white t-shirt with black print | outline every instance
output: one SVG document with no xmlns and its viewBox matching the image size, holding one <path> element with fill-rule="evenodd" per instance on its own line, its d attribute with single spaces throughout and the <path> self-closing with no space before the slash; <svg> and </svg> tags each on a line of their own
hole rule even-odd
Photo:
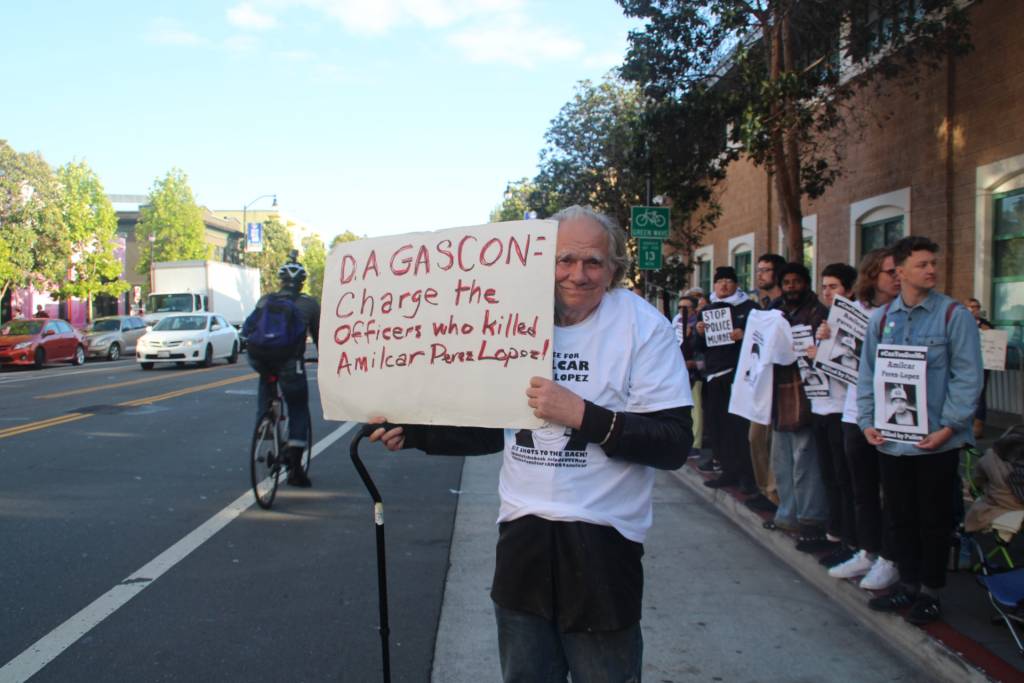
<svg viewBox="0 0 1024 683">
<path fill-rule="evenodd" d="M 505 430 L 505 448 L 499 486 L 500 500 L 499 523 L 532 514 L 553 521 L 582 521 L 614 527 L 627 539 L 642 543 L 652 522 L 651 496 L 655 471 L 647 466 L 608 457 L 599 445 L 585 442 L 581 437 L 570 438 L 572 430 L 560 425 L 550 424 L 535 430 Z M 671 324 L 654 308 L 624 289 L 615 289 L 606 293 L 596 311 L 577 325 L 553 328 L 553 380 L 585 399 L 612 411 L 644 413 L 692 405 L 689 381 Z"/>
<path fill-rule="evenodd" d="M 752 310 L 748 317 L 737 367 L 733 382 L 728 411 L 762 425 L 770 425 L 773 395 L 773 364 L 789 365 L 795 362 L 798 356 L 793 348 L 793 339 L 790 324 L 780 310 Z"/>
</svg>

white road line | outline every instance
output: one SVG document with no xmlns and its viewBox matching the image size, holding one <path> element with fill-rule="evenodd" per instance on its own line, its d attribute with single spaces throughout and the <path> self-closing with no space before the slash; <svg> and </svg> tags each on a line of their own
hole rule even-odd
<svg viewBox="0 0 1024 683">
<path fill-rule="evenodd" d="M 19 373 L 16 375 L 13 374 L 0 377 L 0 384 L 12 384 L 30 381 L 35 382 L 41 379 L 54 378 L 62 378 L 74 375 L 99 373 L 104 372 L 114 372 L 133 369 L 132 368 L 135 363 L 130 364 L 118 365 L 109 364 L 105 367 L 91 369 L 67 371 L 62 372 L 58 369 L 50 368 L 45 368 L 37 370 L 21 371 L 12 371 Z"/>
<path fill-rule="evenodd" d="M 255 503 L 252 490 L 250 489 L 233 502 L 104 594 L 0 668 L 0 683 L 22 683 L 34 675 L 69 647 L 160 577 Z M 333 443 L 358 426 L 356 422 L 346 422 L 317 443 L 310 456 L 315 458 Z"/>
</svg>

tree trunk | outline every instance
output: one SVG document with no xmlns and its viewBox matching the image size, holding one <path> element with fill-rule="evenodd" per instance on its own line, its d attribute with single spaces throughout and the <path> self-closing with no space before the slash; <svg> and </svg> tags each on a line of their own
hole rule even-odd
<svg viewBox="0 0 1024 683">
<path fill-rule="evenodd" d="M 775 126 L 772 131 L 773 164 L 780 209 L 780 217 L 784 231 L 784 252 L 790 261 L 803 262 L 802 220 L 799 145 L 789 105 L 775 106 L 772 116 Z M 777 81 L 784 72 L 791 72 L 794 68 L 792 38 L 789 12 L 783 8 L 775 14 L 771 32 L 770 80 Z"/>
</svg>

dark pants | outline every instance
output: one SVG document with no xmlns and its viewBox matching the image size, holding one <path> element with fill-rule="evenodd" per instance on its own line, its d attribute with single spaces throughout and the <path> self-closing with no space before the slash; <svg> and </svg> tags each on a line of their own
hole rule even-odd
<svg viewBox="0 0 1024 683">
<path fill-rule="evenodd" d="M 706 398 L 706 410 L 710 431 L 713 435 L 712 450 L 722 469 L 721 477 L 754 488 L 754 479 L 749 447 L 749 421 L 728 411 L 734 372 L 725 375 L 718 377 L 707 383 Z"/>
<path fill-rule="evenodd" d="M 620 631 L 604 632 L 560 632 L 556 624 L 541 617 L 500 607 L 494 604 L 498 630 L 499 656 L 503 683 L 565 683 L 570 673 L 573 683 L 639 683 L 641 679 L 643 642 L 639 622 Z"/>
<path fill-rule="evenodd" d="M 827 533 L 840 539 L 850 547 L 857 547 L 854 500 L 851 477 L 845 456 L 841 416 L 840 412 L 827 415 L 813 415 L 814 432 L 822 477 L 828 506 Z"/>
<path fill-rule="evenodd" d="M 308 387 L 303 360 L 296 359 L 285 363 L 275 371 L 288 409 L 288 446 L 307 447 L 310 423 L 310 415 L 308 403 Z M 257 421 L 268 408 L 271 398 L 269 382 L 264 378 L 269 371 L 254 363 L 253 367 L 260 373 L 257 403 Z"/>
<path fill-rule="evenodd" d="M 959 449 L 924 455 L 902 456 L 881 455 L 881 466 L 884 494 L 892 530 L 892 540 L 901 581 L 936 589 L 944 587 L 953 529 L 953 499 L 951 493 L 959 462 Z"/>
<path fill-rule="evenodd" d="M 881 484 L 880 458 L 890 456 L 884 456 L 868 443 L 859 427 L 845 422 L 842 426 L 843 431 L 845 455 L 850 476 L 854 505 L 857 547 L 871 554 L 879 554 L 888 559 L 893 559 L 892 545 L 889 541 L 890 529 L 881 497 Z"/>
</svg>

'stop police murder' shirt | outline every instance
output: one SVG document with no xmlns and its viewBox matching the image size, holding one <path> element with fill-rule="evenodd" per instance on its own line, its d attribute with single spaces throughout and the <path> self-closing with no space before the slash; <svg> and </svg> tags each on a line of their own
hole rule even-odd
<svg viewBox="0 0 1024 683">
<path fill-rule="evenodd" d="M 608 457 L 597 443 L 588 443 L 563 425 L 549 424 L 537 430 L 505 430 L 504 458 L 499 487 L 501 501 L 499 523 L 531 515 L 557 521 L 580 521 L 613 527 L 626 538 L 641 544 L 652 521 L 651 496 L 655 471 L 650 467 Z M 653 307 L 629 291 L 619 288 L 606 293 L 597 309 L 585 321 L 568 327 L 554 327 L 553 380 L 585 399 L 610 410 L 643 413 L 692 405 L 688 377 L 670 323 Z"/>
</svg>

